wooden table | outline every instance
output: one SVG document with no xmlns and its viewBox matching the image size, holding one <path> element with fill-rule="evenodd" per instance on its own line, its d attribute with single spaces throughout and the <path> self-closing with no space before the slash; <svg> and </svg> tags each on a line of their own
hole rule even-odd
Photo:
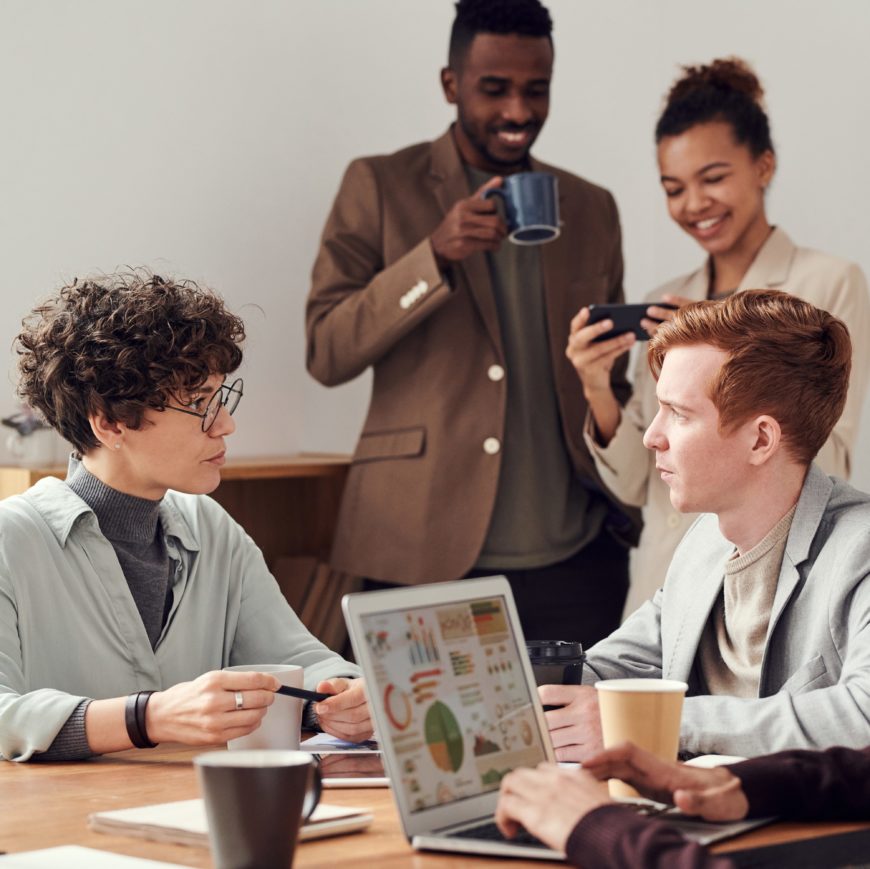
<svg viewBox="0 0 870 869">
<path fill-rule="evenodd" d="M 208 849 L 152 842 L 142 839 L 90 832 L 86 817 L 93 812 L 198 797 L 199 793 L 191 760 L 200 750 L 174 746 L 160 747 L 151 751 L 129 751 L 82 763 L 13 763 L 0 760 L 0 849 L 10 852 L 73 844 L 195 867 L 213 867 Z M 456 869 L 470 865 L 507 867 L 514 869 L 552 865 L 541 862 L 476 858 L 413 851 L 406 842 L 388 789 L 332 789 L 324 792 L 324 803 L 372 808 L 376 820 L 366 832 L 300 843 L 294 864 L 302 869 L 335 869 L 339 867 L 425 869 Z M 779 824 L 757 830 L 713 850 L 724 851 L 858 829 L 868 824 Z"/>
</svg>

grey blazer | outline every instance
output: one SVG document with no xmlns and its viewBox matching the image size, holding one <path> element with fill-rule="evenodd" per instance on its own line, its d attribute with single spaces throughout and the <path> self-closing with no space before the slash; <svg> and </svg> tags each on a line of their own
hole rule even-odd
<svg viewBox="0 0 870 869">
<path fill-rule="evenodd" d="M 693 753 L 716 753 L 749 756 L 793 748 L 866 747 L 870 742 L 870 544 L 870 496 L 810 466 L 788 537 L 773 605 L 763 657 L 758 698 L 702 695 L 697 665 L 700 637 L 723 584 L 724 564 L 734 548 L 720 533 L 716 515 L 703 515 L 694 524 L 677 549 L 663 588 L 609 637 L 590 649 L 584 682 L 629 677 L 682 679 L 690 685 L 683 713 L 680 749 Z"/>
</svg>

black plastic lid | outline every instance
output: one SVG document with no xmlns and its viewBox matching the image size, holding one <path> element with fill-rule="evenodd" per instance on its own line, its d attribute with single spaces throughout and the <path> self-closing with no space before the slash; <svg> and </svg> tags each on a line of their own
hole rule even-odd
<svg viewBox="0 0 870 869">
<path fill-rule="evenodd" d="M 581 642 L 572 641 L 539 641 L 527 641 L 526 645 L 530 659 L 534 662 L 574 659 L 584 660 L 585 656 Z"/>
</svg>

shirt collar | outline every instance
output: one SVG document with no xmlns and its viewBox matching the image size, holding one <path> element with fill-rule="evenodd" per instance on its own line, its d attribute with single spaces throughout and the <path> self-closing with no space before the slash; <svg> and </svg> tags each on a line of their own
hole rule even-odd
<svg viewBox="0 0 870 869">
<path fill-rule="evenodd" d="M 65 482 L 53 477 L 47 477 L 38 481 L 23 496 L 39 513 L 57 538 L 61 546 L 65 546 L 72 531 L 78 521 L 89 522 L 94 530 L 98 530 L 98 522 L 92 509 Z M 200 543 L 193 529 L 174 502 L 178 497 L 191 497 L 169 491 L 160 504 L 160 521 L 165 535 L 177 539 L 181 546 L 192 553 L 200 550 Z"/>
</svg>

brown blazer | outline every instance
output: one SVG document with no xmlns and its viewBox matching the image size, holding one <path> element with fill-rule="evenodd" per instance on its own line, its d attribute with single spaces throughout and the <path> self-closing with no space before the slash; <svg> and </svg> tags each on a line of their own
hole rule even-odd
<svg viewBox="0 0 870 869">
<path fill-rule="evenodd" d="M 357 159 L 348 167 L 323 233 L 307 306 L 307 366 L 312 375 L 325 386 L 347 382 L 372 365 L 374 376 L 370 406 L 344 492 L 331 560 L 333 568 L 389 582 L 413 584 L 460 578 L 473 566 L 485 540 L 498 485 L 507 383 L 492 366 L 504 366 L 500 328 L 485 254 L 476 253 L 442 274 L 437 267 L 428 238 L 453 204 L 472 193 L 450 131 L 433 142 L 415 145 L 391 155 Z M 564 171 L 533 161 L 533 169 L 558 176 L 563 234 L 555 241 L 540 247 L 554 377 L 566 443 L 577 473 L 592 487 L 603 489 L 581 433 L 586 407 L 579 379 L 564 354 L 571 319 L 584 304 L 623 301 L 621 238 L 615 201 L 606 191 Z M 624 404 L 630 393 L 623 366 L 614 370 L 614 390 Z M 637 537 L 637 513 L 620 528 L 626 538 Z"/>
</svg>

